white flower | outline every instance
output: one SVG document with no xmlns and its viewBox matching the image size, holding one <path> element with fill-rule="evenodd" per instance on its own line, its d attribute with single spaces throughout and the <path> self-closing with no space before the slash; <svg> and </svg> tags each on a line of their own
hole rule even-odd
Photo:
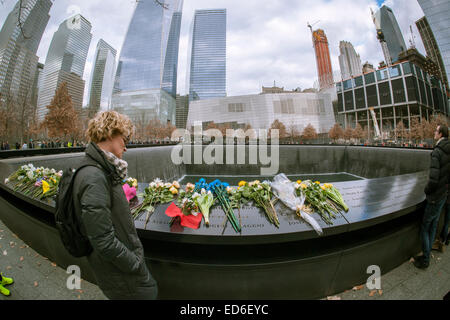
<svg viewBox="0 0 450 320">
<path fill-rule="evenodd" d="M 27 176 L 30 180 L 34 178 L 34 176 L 33 172 L 29 172 L 28 171 Z"/>
<path fill-rule="evenodd" d="M 296 183 L 294 183 L 294 185 L 295 189 L 296 189 L 300 188 L 300 184 Z"/>
<path fill-rule="evenodd" d="M 5 182 L 3 183 L 8 184 L 9 183 L 9 179 L 5 179 Z"/>
<path fill-rule="evenodd" d="M 212 195 L 212 192 L 210 191 L 207 192 L 208 195 Z"/>
<path fill-rule="evenodd" d="M 170 183 L 166 183 L 165 182 L 164 187 L 169 188 L 173 187 L 172 186 L 172 184 Z"/>
<path fill-rule="evenodd" d="M 161 182 L 157 182 L 159 183 L 156 183 L 156 188 L 160 188 L 164 186 L 165 185 Z"/>
<path fill-rule="evenodd" d="M 186 203 L 187 201 L 188 203 L 188 198 L 184 198 L 182 201 L 182 204 L 185 205 Z"/>
<path fill-rule="evenodd" d="M 233 188 L 230 186 L 229 185 L 226 189 L 226 190 L 228 193 L 232 193 L 233 192 Z"/>
<path fill-rule="evenodd" d="M 162 183 L 162 182 L 163 181 L 158 178 L 157 178 L 153 181 L 155 184 Z"/>
<path fill-rule="evenodd" d="M 151 188 L 155 188 L 157 184 L 155 182 L 151 182 L 153 183 L 150 183 L 150 186 Z"/>
<path fill-rule="evenodd" d="M 201 196 L 200 194 L 196 192 L 196 194 L 195 192 L 192 196 L 193 199 L 196 199 Z"/>
</svg>

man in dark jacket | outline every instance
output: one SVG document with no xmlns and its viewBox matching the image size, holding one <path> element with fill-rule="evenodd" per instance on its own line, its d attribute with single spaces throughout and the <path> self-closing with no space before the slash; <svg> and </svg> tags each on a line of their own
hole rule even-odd
<svg viewBox="0 0 450 320">
<path fill-rule="evenodd" d="M 106 112 L 98 115 L 90 122 L 88 132 L 91 142 L 86 149 L 86 158 L 82 161 L 93 161 L 96 166 L 85 167 L 77 174 L 74 183 L 74 203 L 75 211 L 81 218 L 83 231 L 88 238 L 93 248 L 93 252 L 87 257 L 96 278 L 98 286 L 109 299 L 125 299 L 129 300 L 156 299 L 158 291 L 156 282 L 146 267 L 143 247 L 138 237 L 131 214 L 129 204 L 122 188 L 122 183 L 127 171 L 127 163 L 121 159 L 125 148 L 127 137 L 131 130 L 126 129 L 127 125 L 132 128 L 131 122 L 125 121 L 123 117 L 116 112 Z"/>
<path fill-rule="evenodd" d="M 430 254 L 435 237 L 438 223 L 441 212 L 445 204 L 447 197 L 447 187 L 450 168 L 450 143 L 448 140 L 448 126 L 437 126 L 434 139 L 438 142 L 431 155 L 430 173 L 428 182 L 425 188 L 427 203 L 421 228 L 422 250 L 424 255 L 415 257 L 414 265 L 419 268 L 424 269 L 428 267 L 430 262 Z"/>
</svg>

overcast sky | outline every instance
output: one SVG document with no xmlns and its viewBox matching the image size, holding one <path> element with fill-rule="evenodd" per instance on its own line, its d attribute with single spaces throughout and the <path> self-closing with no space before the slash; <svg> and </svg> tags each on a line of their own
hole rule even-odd
<svg viewBox="0 0 450 320">
<path fill-rule="evenodd" d="M 272 86 L 275 79 L 277 85 L 288 89 L 312 87 L 317 78 L 317 71 L 311 35 L 306 23 L 320 21 L 312 27 L 324 29 L 328 38 L 332 60 L 333 71 L 339 72 L 339 42 L 343 40 L 350 41 L 360 55 L 362 62 L 368 61 L 376 66 L 384 59 L 370 14 L 370 8 L 376 9 L 383 2 L 394 10 L 407 45 L 411 37 L 409 26 L 412 25 L 417 49 L 425 56 L 425 50 L 414 22 L 423 16 L 423 12 L 416 0 L 232 0 L 185 0 L 184 4 L 179 56 L 178 93 L 186 94 L 186 76 L 188 33 L 195 9 L 227 8 L 227 92 L 229 96 L 259 93 L 262 86 Z M 44 63 L 51 40 L 60 23 L 73 14 L 76 6 L 91 23 L 93 36 L 87 60 L 84 76 L 86 81 L 85 100 L 86 105 L 91 71 L 97 42 L 101 37 L 120 52 L 135 5 L 135 0 L 56 0 L 51 8 L 49 21 L 38 51 L 40 62 Z M 4 22 L 8 14 L 14 7 L 16 0 L 3 0 L 0 6 L 0 26 Z"/>
</svg>

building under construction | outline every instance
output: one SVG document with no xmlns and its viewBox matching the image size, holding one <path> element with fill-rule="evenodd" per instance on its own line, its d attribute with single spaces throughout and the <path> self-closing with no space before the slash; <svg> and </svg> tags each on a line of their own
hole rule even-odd
<svg viewBox="0 0 450 320">
<path fill-rule="evenodd" d="M 328 40 L 325 34 L 324 30 L 320 29 L 312 31 L 312 27 L 309 25 L 307 26 L 311 29 L 316 58 L 317 67 L 318 71 L 319 85 L 320 90 L 328 88 L 333 87 L 334 83 L 333 77 L 333 73 L 330 55 Z"/>
</svg>

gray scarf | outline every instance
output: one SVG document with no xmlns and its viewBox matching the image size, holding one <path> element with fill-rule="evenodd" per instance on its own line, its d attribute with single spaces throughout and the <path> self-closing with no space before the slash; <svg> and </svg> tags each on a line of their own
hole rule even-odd
<svg viewBox="0 0 450 320">
<path fill-rule="evenodd" d="M 127 170 L 128 164 L 125 160 L 120 159 L 113 154 L 109 152 L 102 149 L 101 149 L 105 155 L 106 159 L 116 168 L 116 171 L 122 180 L 126 179 L 127 175 Z"/>
</svg>

